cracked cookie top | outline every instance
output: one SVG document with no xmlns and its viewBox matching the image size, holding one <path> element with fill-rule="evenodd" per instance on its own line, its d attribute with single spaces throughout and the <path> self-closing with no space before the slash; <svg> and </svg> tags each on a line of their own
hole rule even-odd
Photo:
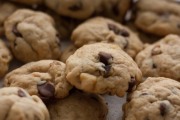
<svg viewBox="0 0 180 120">
<path fill-rule="evenodd" d="M 153 44 L 148 46 L 143 50 L 136 56 L 136 61 L 143 74 L 144 77 L 166 77 L 174 79 L 178 81 L 180 81 L 180 37 L 176 35 L 167 35 L 167 36 L 163 38 L 159 41 Z"/>
<path fill-rule="evenodd" d="M 126 52 L 132 57 L 134 58 L 139 51 L 143 49 L 143 44 L 135 33 L 134 34 L 131 30 L 124 26 L 110 19 L 102 17 L 95 17 L 79 25 L 73 32 L 71 38 L 75 45 L 75 46 L 80 47 L 86 44 L 94 43 L 98 42 L 102 42 L 113 43 L 118 45 Z"/>
<path fill-rule="evenodd" d="M 5 78 L 4 85 L 14 87 L 14 86 L 23 88 L 27 91 L 28 91 L 30 95 L 38 95 L 41 99 L 45 101 L 45 102 L 55 97 L 56 98 L 63 98 L 67 96 L 72 87 L 66 80 L 65 75 L 65 69 L 66 65 L 63 63 L 59 61 L 51 60 L 42 60 L 40 61 L 28 63 L 21 67 L 14 70 L 6 75 Z"/>
<path fill-rule="evenodd" d="M 180 115 L 180 110 L 179 112 L 180 106 L 180 83 L 172 79 L 161 77 L 150 77 L 146 79 L 145 82 L 141 83 L 133 93 L 129 95 L 127 100 L 128 100 L 126 104 L 125 103 L 123 107 L 124 113 L 124 120 L 179 120 L 180 118 L 179 113 Z"/>
<path fill-rule="evenodd" d="M 20 61 L 27 62 L 35 61 L 43 59 L 57 59 L 59 58 L 61 53 L 60 46 L 60 40 L 58 36 L 57 32 L 54 26 L 54 20 L 48 15 L 44 13 L 40 12 L 36 12 L 31 10 L 25 9 L 20 9 L 13 13 L 5 22 L 5 30 L 6 36 L 9 42 L 10 42 L 10 46 L 16 58 L 20 60 Z"/>
<path fill-rule="evenodd" d="M 66 72 L 67 76 L 66 77 L 69 82 L 76 87 L 87 92 L 102 94 L 108 93 L 113 95 L 115 94 L 119 96 L 123 96 L 124 95 L 126 91 L 131 92 L 140 81 L 141 83 L 141 72 L 132 58 L 128 55 L 118 46 L 113 44 L 103 43 L 96 43 L 94 44 L 84 45 L 84 46 L 80 48 L 72 55 L 66 60 Z"/>
</svg>

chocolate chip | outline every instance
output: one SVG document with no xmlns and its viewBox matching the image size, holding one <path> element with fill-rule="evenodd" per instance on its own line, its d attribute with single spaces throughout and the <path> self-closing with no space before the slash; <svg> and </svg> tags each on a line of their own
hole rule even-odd
<svg viewBox="0 0 180 120">
<path fill-rule="evenodd" d="M 127 92 L 132 92 L 133 88 L 136 84 L 136 82 L 135 77 L 131 77 L 131 79 L 129 83 L 129 86 Z"/>
<path fill-rule="evenodd" d="M 103 73 L 104 77 L 108 77 L 109 75 L 109 71 L 110 73 L 111 66 L 109 62 L 111 61 L 109 60 L 113 58 L 111 54 L 103 52 L 99 52 L 98 56 L 99 54 L 99 61 L 103 63 L 105 66 L 103 66 L 105 70 L 105 71 L 104 75 Z"/>
<path fill-rule="evenodd" d="M 161 116 L 164 116 L 167 112 L 167 105 L 164 103 L 160 103 L 160 108 L 159 106 Z"/>
<path fill-rule="evenodd" d="M 44 82 L 46 83 L 39 84 L 38 83 L 37 88 L 41 98 L 46 99 L 48 99 L 54 96 L 55 90 L 54 85 L 53 84 L 49 82 Z"/>
<path fill-rule="evenodd" d="M 100 62 L 104 63 L 105 65 L 109 65 L 109 60 L 113 58 L 111 54 L 103 52 L 99 52 L 98 56 L 99 54 L 99 58 Z"/>
<path fill-rule="evenodd" d="M 142 93 L 140 96 L 142 95 L 143 96 L 148 95 L 148 93 Z"/>
<path fill-rule="evenodd" d="M 18 37 L 22 37 L 22 35 L 17 29 L 17 24 L 13 26 L 12 32 Z"/>
<path fill-rule="evenodd" d="M 105 71 L 104 76 L 105 78 L 109 77 L 109 73 L 111 68 L 111 65 L 106 65 L 108 66 L 104 66 Z"/>
<path fill-rule="evenodd" d="M 26 95 L 20 88 L 18 91 L 18 96 L 22 97 L 26 97 Z"/>
<path fill-rule="evenodd" d="M 152 66 L 153 69 L 156 69 L 157 67 L 157 65 L 153 63 Z"/>
<path fill-rule="evenodd" d="M 161 45 L 157 45 L 152 49 L 151 54 L 152 56 L 161 54 L 162 52 L 160 46 Z"/>
<path fill-rule="evenodd" d="M 129 37 L 129 34 L 126 30 L 122 29 L 121 29 L 119 33 L 121 35 L 125 37 Z"/>
<path fill-rule="evenodd" d="M 113 31 L 115 34 L 119 34 L 120 29 L 116 26 L 113 24 L 108 24 L 108 26 L 109 30 Z"/>
<path fill-rule="evenodd" d="M 76 11 L 77 11 L 81 10 L 83 6 L 82 2 L 78 1 L 80 2 L 78 2 L 74 5 L 69 7 L 69 10 Z"/>
<path fill-rule="evenodd" d="M 110 30 L 114 32 L 114 33 L 118 35 L 122 35 L 124 37 L 129 37 L 131 35 L 124 29 L 120 29 L 116 26 L 112 24 L 108 24 L 109 31 Z"/>
</svg>

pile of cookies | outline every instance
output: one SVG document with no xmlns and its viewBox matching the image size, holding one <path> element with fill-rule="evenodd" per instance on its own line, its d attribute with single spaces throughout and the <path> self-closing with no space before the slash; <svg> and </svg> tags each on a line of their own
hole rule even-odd
<svg viewBox="0 0 180 120">
<path fill-rule="evenodd" d="M 178 0 L 51 0 L 8 0 L 10 1 L 0 0 L 0 76 L 3 86 L 0 90 L 0 120 L 106 120 L 108 112 L 107 104 L 102 96 L 103 94 L 113 95 L 120 97 L 126 96 L 126 102 L 120 109 L 124 109 L 122 120 L 180 120 L 180 35 L 180 5 Z"/>
</svg>

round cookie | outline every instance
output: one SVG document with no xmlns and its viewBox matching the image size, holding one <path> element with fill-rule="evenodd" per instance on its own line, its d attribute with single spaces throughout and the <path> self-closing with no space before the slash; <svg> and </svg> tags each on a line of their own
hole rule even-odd
<svg viewBox="0 0 180 120">
<path fill-rule="evenodd" d="M 28 63 L 21 67 L 16 69 L 9 73 L 5 76 L 4 85 L 6 86 L 17 87 L 21 87 L 28 91 L 30 95 L 38 95 L 41 99 L 45 101 L 50 99 L 54 97 L 57 98 L 63 98 L 67 96 L 72 87 L 66 80 L 65 75 L 65 69 L 66 65 L 63 63 L 59 61 L 51 60 L 42 60 L 40 61 Z"/>
<path fill-rule="evenodd" d="M 39 97 L 35 96 L 30 96 L 26 91 L 21 88 L 15 87 L 6 87 L 0 89 L 0 120 L 50 120 L 49 113 L 46 107 L 43 103 Z"/>
<path fill-rule="evenodd" d="M 6 36 L 10 43 L 10 46 L 16 58 L 21 61 L 26 62 L 35 61 L 45 59 L 57 59 L 59 58 L 61 53 L 60 44 L 60 40 L 59 40 L 57 32 L 54 27 L 54 22 L 52 18 L 48 15 L 44 13 L 40 12 L 36 12 L 31 10 L 25 9 L 20 9 L 13 13 L 5 22 L 5 28 Z"/>
<path fill-rule="evenodd" d="M 144 81 L 146 82 L 141 83 L 137 88 L 128 98 L 128 100 L 126 104 L 125 103 L 123 107 L 124 113 L 124 120 L 179 120 L 180 118 L 179 113 L 180 115 L 180 110 L 179 112 L 180 106 L 180 83 L 174 80 L 168 78 L 158 77 L 149 77 L 149 78 Z"/>
<path fill-rule="evenodd" d="M 135 22 L 136 26 L 142 30 L 156 35 L 163 36 L 167 35 L 171 33 L 178 34 L 180 34 L 180 5 L 178 1 L 179 0 L 138 0 L 137 5 L 137 16 Z"/>
<path fill-rule="evenodd" d="M 52 9 L 61 15 L 73 18 L 80 19 L 85 19 L 89 17 L 95 12 L 99 9 L 100 9 L 100 7 L 102 0 L 50 0 L 52 1 L 48 0 L 45 0 L 45 4 L 50 8 Z"/>
<path fill-rule="evenodd" d="M 59 100 L 48 105 L 48 109 L 50 114 L 51 120 L 106 120 L 106 116 L 108 111 L 107 106 L 105 103 L 105 102 L 101 96 L 93 94 L 84 93 L 76 90 L 67 97 L 63 99 Z"/>
<path fill-rule="evenodd" d="M 180 81 L 180 37 L 176 35 L 169 35 L 163 38 L 158 42 L 148 46 L 143 50 L 136 56 L 136 61 L 143 74 L 144 77 L 166 77 L 174 79 Z"/>
<path fill-rule="evenodd" d="M 0 36 L 3 36 L 4 34 L 4 21 L 8 18 L 6 17 L 10 16 L 17 8 L 18 7 L 13 4 L 8 2 L 0 2 Z"/>
<path fill-rule="evenodd" d="M 67 59 L 68 59 L 70 55 L 74 54 L 74 53 L 78 48 L 73 45 L 71 45 L 66 48 L 65 49 L 62 53 L 60 60 L 65 63 Z"/>
<path fill-rule="evenodd" d="M 8 70 L 9 68 L 9 64 L 12 59 L 12 56 L 10 51 L 3 41 L 0 39 L 0 77 L 3 77 Z"/>
<path fill-rule="evenodd" d="M 67 76 L 66 77 L 69 82 L 77 88 L 87 92 L 100 94 L 104 94 L 107 93 L 113 95 L 124 96 L 125 92 L 129 92 L 133 90 L 138 83 L 141 82 L 141 72 L 132 58 L 125 53 L 119 46 L 113 44 L 103 43 L 97 43 L 93 44 L 85 45 L 84 46 L 80 48 L 72 55 L 66 60 L 66 72 Z"/>
<path fill-rule="evenodd" d="M 84 46 L 82 45 L 87 44 L 99 42 L 104 42 L 113 43 L 118 45 L 126 52 L 132 57 L 134 58 L 139 51 L 143 49 L 143 45 L 138 36 L 129 29 L 126 27 L 114 21 L 107 18 L 99 17 L 95 17 L 83 23 L 76 28 L 73 32 L 71 38 L 74 43 L 77 47 Z"/>
<path fill-rule="evenodd" d="M 41 3 L 45 0 L 9 0 L 13 2 L 21 3 L 29 5 L 39 4 L 43 4 Z"/>
</svg>

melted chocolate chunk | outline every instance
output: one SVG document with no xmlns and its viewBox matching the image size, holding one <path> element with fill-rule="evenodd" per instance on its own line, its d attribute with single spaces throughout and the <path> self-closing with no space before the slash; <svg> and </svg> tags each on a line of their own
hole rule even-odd
<svg viewBox="0 0 180 120">
<path fill-rule="evenodd" d="M 18 37 L 22 37 L 22 35 L 17 29 L 17 24 L 13 26 L 12 32 Z"/>
<path fill-rule="evenodd" d="M 103 68 L 106 70 L 106 71 L 104 75 L 105 78 L 109 77 L 109 73 L 111 68 L 111 65 L 108 65 Z"/>
<path fill-rule="evenodd" d="M 131 79 L 129 83 L 129 86 L 127 92 L 132 92 L 133 88 L 136 84 L 136 81 L 134 77 L 131 77 Z"/>
<path fill-rule="evenodd" d="M 109 31 L 110 30 L 114 32 L 114 33 L 118 35 L 122 35 L 124 37 L 129 37 L 131 35 L 124 29 L 120 29 L 116 26 L 112 24 L 108 24 Z"/>
<path fill-rule="evenodd" d="M 74 11 L 78 11 L 82 9 L 83 7 L 82 1 L 81 3 L 80 1 L 78 2 L 74 5 L 69 7 L 69 10 Z"/>
<path fill-rule="evenodd" d="M 129 37 L 130 36 L 128 32 L 126 31 L 127 30 L 121 29 L 119 33 L 121 35 L 125 37 Z"/>
<path fill-rule="evenodd" d="M 111 54 L 103 52 L 99 52 L 98 56 L 99 54 L 99 58 L 100 62 L 104 63 L 105 65 L 109 65 L 109 60 L 113 58 Z"/>
<path fill-rule="evenodd" d="M 105 66 L 103 66 L 105 70 L 104 77 L 108 77 L 109 75 L 109 71 L 110 73 L 111 66 L 109 62 L 109 60 L 113 58 L 111 54 L 103 52 L 99 52 L 98 56 L 99 54 L 99 61 L 103 63 Z"/>
<path fill-rule="evenodd" d="M 156 69 L 157 67 L 157 65 L 153 63 L 152 66 L 153 69 Z"/>
<path fill-rule="evenodd" d="M 167 105 L 164 103 L 160 103 L 160 108 L 159 106 L 161 116 L 164 116 L 167 112 Z"/>
<path fill-rule="evenodd" d="M 26 97 L 26 95 L 20 88 L 18 91 L 18 96 L 22 97 Z"/>
<path fill-rule="evenodd" d="M 55 90 L 54 85 L 53 84 L 49 82 L 46 82 L 42 84 L 38 84 L 37 87 L 39 93 L 41 98 L 46 100 L 47 99 L 52 98 L 54 96 Z"/>
<path fill-rule="evenodd" d="M 140 96 L 142 95 L 143 96 L 148 95 L 148 93 L 142 93 Z"/>
</svg>

